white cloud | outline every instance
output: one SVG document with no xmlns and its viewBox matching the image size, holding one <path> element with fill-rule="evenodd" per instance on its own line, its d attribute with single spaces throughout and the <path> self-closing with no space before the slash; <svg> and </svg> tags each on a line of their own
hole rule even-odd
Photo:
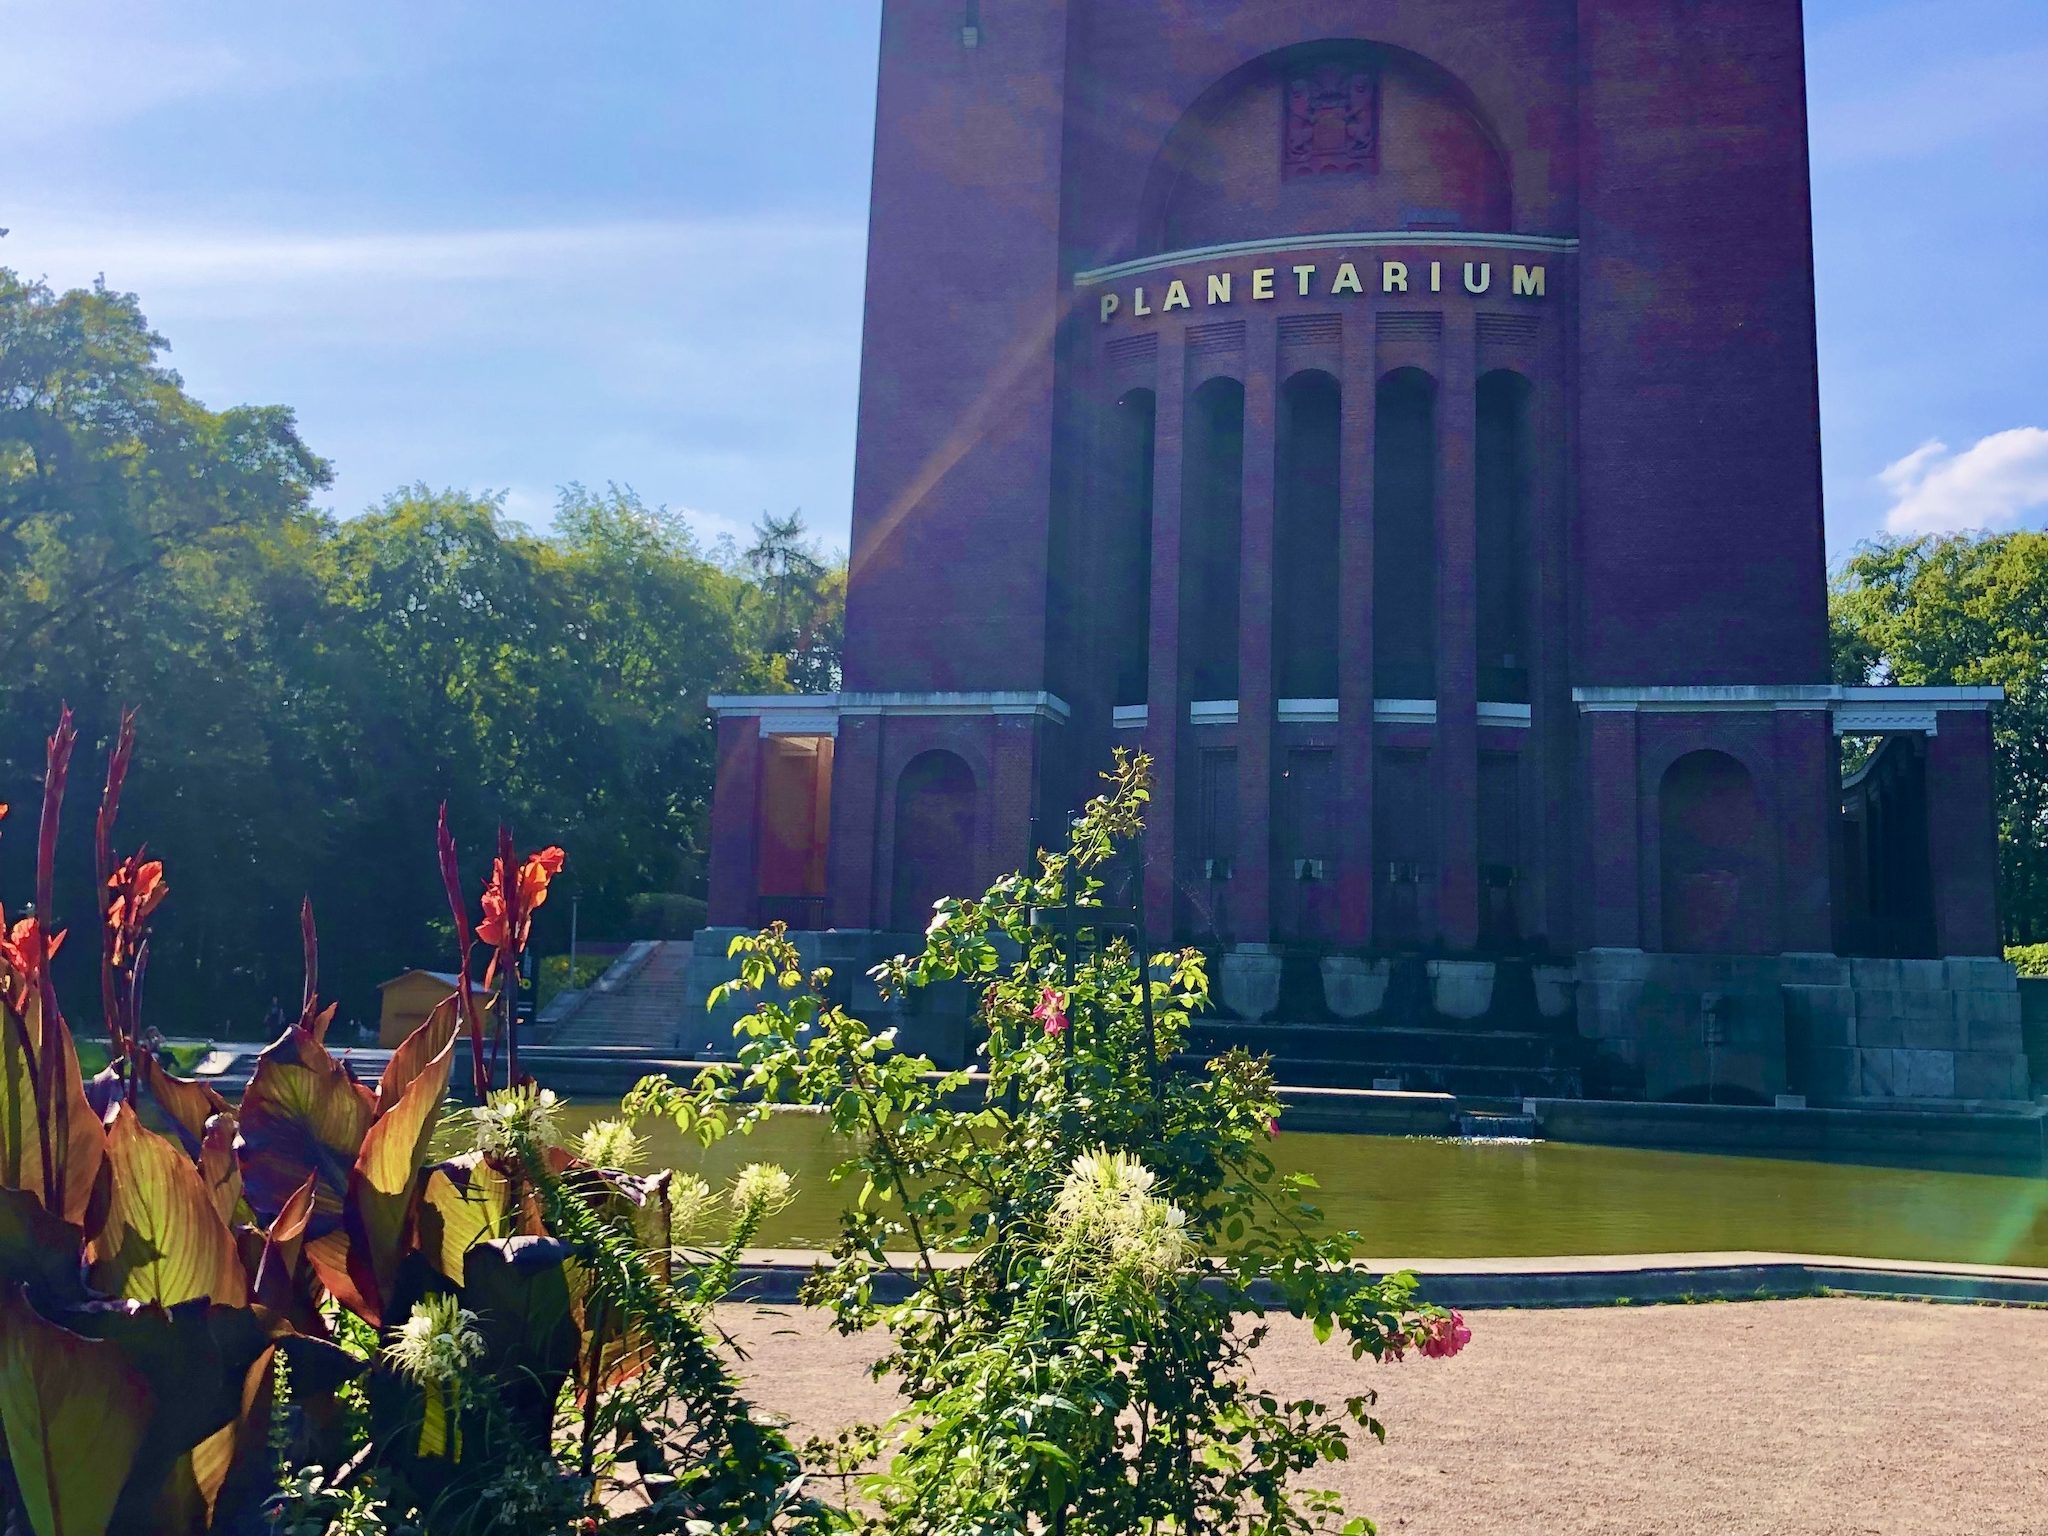
<svg viewBox="0 0 2048 1536">
<path fill-rule="evenodd" d="M 448 230 L 344 231 L 154 227 L 69 212 L 17 211 L 10 258 L 21 256 L 59 281 L 77 281 L 81 273 L 104 272 L 113 286 L 154 291 L 219 289 L 246 296 L 253 290 L 293 290 L 358 282 L 433 284 L 516 279 L 527 283 L 588 276 L 592 268 L 663 259 L 685 263 L 675 275 L 687 278 L 690 259 L 725 256 L 739 272 L 747 265 L 738 255 L 749 248 L 767 252 L 764 263 L 789 253 L 857 252 L 861 231 L 857 225 L 777 218 L 628 221 Z"/>
<path fill-rule="evenodd" d="M 2048 428 L 2022 427 L 1988 435 L 1961 453 L 1953 453 L 1944 442 L 1930 441 L 1886 467 L 1877 477 L 1893 499 L 1884 521 L 1888 531 L 1901 534 L 1936 533 L 1997 528 L 2014 524 L 2025 513 L 2048 505 Z"/>
</svg>

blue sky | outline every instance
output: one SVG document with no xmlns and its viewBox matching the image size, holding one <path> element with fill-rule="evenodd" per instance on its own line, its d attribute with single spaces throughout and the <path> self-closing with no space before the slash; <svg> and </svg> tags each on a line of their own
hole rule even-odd
<svg viewBox="0 0 2048 1536">
<path fill-rule="evenodd" d="M 619 481 L 690 515 L 708 536 L 742 532 L 759 511 L 800 507 L 831 542 L 844 543 L 850 489 L 878 0 L 795 0 L 722 6 L 689 0 L 279 4 L 274 0 L 0 0 L 0 263 L 68 285 L 94 276 L 139 293 L 193 391 L 211 404 L 284 401 L 339 472 L 329 503 L 348 515 L 407 481 L 503 491 L 515 516 L 543 526 L 560 483 Z M 1829 534 L 1836 554 L 1882 527 L 2040 526 L 2048 512 L 2048 5 L 2036 0 L 1808 0 Z"/>
</svg>

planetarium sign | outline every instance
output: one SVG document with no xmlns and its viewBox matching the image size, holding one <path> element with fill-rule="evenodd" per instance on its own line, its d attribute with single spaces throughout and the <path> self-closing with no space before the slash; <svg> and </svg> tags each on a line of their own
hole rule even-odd
<svg viewBox="0 0 2048 1536">
<path fill-rule="evenodd" d="M 1387 259 L 1378 261 L 1304 262 L 1250 268 L 1249 272 L 1219 270 L 1135 284 L 1126 288 L 1105 288 L 1099 299 L 1099 320 L 1106 326 L 1121 316 L 1135 319 L 1187 310 L 1275 300 L 1281 296 L 1342 298 L 1363 296 L 1370 289 L 1385 294 L 1461 292 L 1477 297 L 1500 293 L 1519 299 L 1541 299 L 1547 295 L 1546 265 L 1497 262 L 1488 259 L 1459 261 Z"/>
</svg>

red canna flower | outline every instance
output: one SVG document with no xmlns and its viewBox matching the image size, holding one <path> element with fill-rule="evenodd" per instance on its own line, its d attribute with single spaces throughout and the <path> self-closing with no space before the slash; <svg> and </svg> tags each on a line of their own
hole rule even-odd
<svg viewBox="0 0 2048 1536">
<path fill-rule="evenodd" d="M 110 895 L 106 919 L 113 943 L 111 959 L 116 968 L 132 965 L 146 933 L 148 919 L 167 894 L 169 888 L 163 878 L 163 863 L 159 860 L 144 861 L 139 851 L 116 867 L 107 882 Z"/>
<path fill-rule="evenodd" d="M 561 848 L 552 846 L 528 855 L 520 866 L 512 890 L 506 889 L 505 858 L 494 859 L 492 874 L 481 897 L 484 915 L 476 930 L 477 941 L 512 956 L 524 951 L 529 938 L 533 911 L 546 900 L 549 883 L 563 868 L 566 856 Z"/>
</svg>

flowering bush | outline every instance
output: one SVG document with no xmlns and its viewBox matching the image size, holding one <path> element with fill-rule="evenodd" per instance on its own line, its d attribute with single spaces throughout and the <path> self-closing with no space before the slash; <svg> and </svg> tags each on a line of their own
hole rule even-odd
<svg viewBox="0 0 2048 1536">
<path fill-rule="evenodd" d="M 127 720 L 112 750 L 97 830 L 102 1005 L 110 1066 L 85 1082 L 48 966 L 65 937 L 52 923 L 56 829 L 75 744 L 68 714 L 49 743 L 33 915 L 0 925 L 0 1529 L 43 1536 L 225 1532 L 470 1532 L 816 1530 L 841 1522 L 805 1494 L 795 1455 L 781 1435 L 755 1423 L 702 1324 L 767 1212 L 790 1193 L 779 1169 L 749 1168 L 731 1194 L 725 1236 L 703 1249 L 683 1237 L 705 1223 L 714 1198 L 701 1182 L 630 1171 L 645 1155 L 630 1125 L 606 1121 L 565 1149 L 556 1097 L 521 1074 L 509 979 L 562 857 L 554 848 L 519 858 L 504 833 L 473 931 L 444 817 L 439 854 L 458 934 L 458 986 L 367 1085 L 326 1048 L 311 911 L 303 915 L 307 978 L 301 1014 L 263 1054 L 239 1103 L 164 1070 L 143 1043 L 141 996 L 151 922 L 171 888 L 159 862 L 113 856 L 112 835 L 134 739 Z M 433 1156 L 460 1035 L 467 1034 L 474 1096 L 464 1151 Z M 487 950 L 480 992 L 469 980 L 476 947 Z"/>
<path fill-rule="evenodd" d="M 828 1001 L 829 973 L 806 973 L 780 927 L 734 943 L 741 988 L 766 994 L 741 1029 L 740 1067 L 706 1072 L 689 1090 L 649 1079 L 628 1100 L 628 1111 L 671 1113 L 686 1132 L 768 1114 L 768 1100 L 820 1105 L 861 1150 L 836 1171 L 850 1197 L 837 1246 L 806 1292 L 847 1330 L 886 1326 L 895 1347 L 878 1369 L 898 1373 L 910 1405 L 895 1421 L 849 1439 L 851 1460 L 879 1459 L 861 1486 L 877 1532 L 1288 1533 L 1333 1528 L 1343 1519 L 1334 1496 L 1302 1486 L 1318 1463 L 1347 1455 L 1349 1425 L 1382 1435 L 1366 1390 L 1333 1411 L 1314 1401 L 1283 1402 L 1255 1387 L 1248 1368 L 1274 1308 L 1308 1320 L 1320 1339 L 1342 1333 L 1355 1357 L 1453 1354 L 1470 1336 L 1459 1317 L 1414 1304 L 1411 1276 L 1376 1281 L 1350 1267 L 1356 1235 L 1317 1236 L 1310 1178 L 1278 1172 L 1267 1151 L 1281 1108 L 1267 1064 L 1235 1051 L 1190 1074 L 1175 1063 L 1190 1018 L 1209 998 L 1198 953 L 1147 955 L 1137 924 L 1104 907 L 1104 874 L 1138 835 L 1147 798 L 1145 761 L 1120 759 L 1107 789 L 1077 822 L 1071 846 L 973 899 L 940 901 L 919 956 L 899 956 L 874 972 L 885 995 L 963 981 L 980 990 L 981 1070 L 942 1073 Z"/>
</svg>

